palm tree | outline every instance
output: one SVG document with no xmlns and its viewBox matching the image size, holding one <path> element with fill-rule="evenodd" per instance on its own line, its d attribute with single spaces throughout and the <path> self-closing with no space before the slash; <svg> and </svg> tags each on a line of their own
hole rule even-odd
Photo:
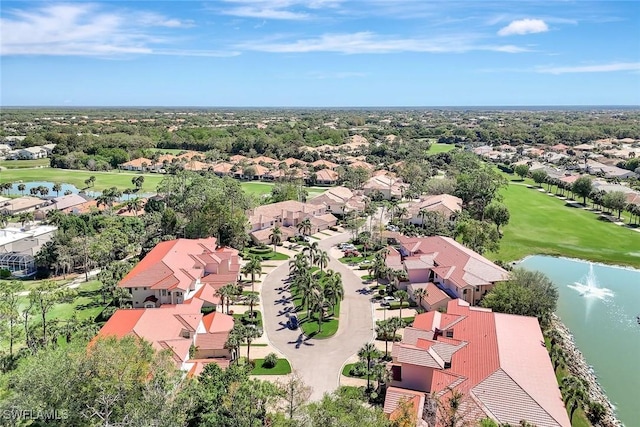
<svg viewBox="0 0 640 427">
<path fill-rule="evenodd" d="M 403 302 L 408 300 L 409 299 L 409 295 L 406 291 L 402 290 L 399 290 L 394 293 L 394 297 L 400 301 L 400 309 L 399 316 L 402 320 L 402 308 Z"/>
<path fill-rule="evenodd" d="M 125 288 L 121 287 L 116 287 L 113 291 L 113 298 L 117 300 L 117 305 L 119 308 L 123 307 L 125 301 L 129 300 L 131 299 L 131 295 L 129 291 Z"/>
<path fill-rule="evenodd" d="M 376 253 L 374 261 L 371 267 L 373 274 L 375 276 L 378 286 L 380 283 L 379 279 L 387 272 L 386 259 L 386 252 L 386 248 Z"/>
<path fill-rule="evenodd" d="M 420 209 L 418 215 L 421 219 L 421 224 L 423 228 L 426 228 L 425 217 L 427 216 L 428 210 L 424 209 Z"/>
<path fill-rule="evenodd" d="M 311 234 L 312 226 L 310 219 L 311 218 L 306 218 L 301 222 L 299 223 L 297 228 L 299 232 L 305 236 L 307 236 Z"/>
<path fill-rule="evenodd" d="M 241 331 L 238 330 L 238 326 L 242 328 L 245 326 L 239 325 L 234 326 L 229 335 L 227 340 L 224 345 L 224 348 L 230 350 L 232 360 L 237 357 L 237 352 L 244 340 Z"/>
<path fill-rule="evenodd" d="M 317 260 L 317 257 L 320 251 L 320 250 L 319 246 L 317 242 L 313 242 L 308 246 L 303 249 L 303 253 L 307 253 L 309 260 L 309 261 L 312 266 L 316 264 Z"/>
<path fill-rule="evenodd" d="M 360 360 L 366 364 L 367 382 L 367 390 L 370 390 L 370 376 L 376 361 L 380 356 L 380 354 L 373 343 L 370 342 L 364 345 L 358 352 L 358 356 Z"/>
<path fill-rule="evenodd" d="M 262 271 L 261 260 L 256 256 L 251 256 L 248 263 L 242 268 L 241 273 L 246 276 L 251 276 L 251 280 L 252 292 L 254 291 L 254 287 L 255 277 L 257 274 L 259 277 L 262 275 Z"/>
<path fill-rule="evenodd" d="M 317 264 L 320 268 L 320 271 L 323 272 L 323 269 L 327 267 L 329 262 L 329 256 L 327 252 L 321 249 L 317 255 L 317 259 L 316 260 Z"/>
<path fill-rule="evenodd" d="M 551 348 L 550 355 L 554 367 L 554 371 L 557 371 L 558 368 L 564 366 L 566 361 L 566 354 L 560 346 L 556 345 Z"/>
<path fill-rule="evenodd" d="M 24 228 L 24 225 L 33 221 L 34 217 L 34 213 L 32 212 L 22 212 L 19 216 L 22 225 Z"/>
<path fill-rule="evenodd" d="M 379 389 L 382 384 L 387 384 L 391 377 L 391 373 L 385 364 L 379 363 L 374 366 L 373 371 L 373 375 L 377 382 L 377 389 Z"/>
<path fill-rule="evenodd" d="M 565 404 L 569 406 L 570 410 L 570 420 L 571 422 L 576 409 L 586 403 L 588 399 L 588 385 L 585 380 L 571 375 L 564 378 L 561 382 L 561 390 L 564 398 Z"/>
<path fill-rule="evenodd" d="M 62 189 L 62 185 L 59 183 L 54 183 L 52 187 L 52 189 L 55 193 L 56 191 L 56 197 L 60 196 L 59 195 L 59 193 Z"/>
<path fill-rule="evenodd" d="M 318 333 L 322 333 L 322 326 L 324 319 L 325 308 L 329 303 L 326 297 L 322 288 L 315 287 L 312 290 L 310 297 L 310 303 L 311 311 L 317 314 L 318 329 Z"/>
<path fill-rule="evenodd" d="M 328 302 L 332 309 L 332 314 L 335 315 L 335 307 L 344 297 L 344 289 L 341 274 L 333 271 L 334 270 L 328 270 L 327 277 L 325 284 L 323 288 L 323 292 Z"/>
<path fill-rule="evenodd" d="M 401 220 L 401 221 L 407 216 L 408 212 L 407 208 L 403 206 L 401 206 L 397 208 L 396 214 L 397 218 Z"/>
<path fill-rule="evenodd" d="M 137 197 L 135 198 L 127 201 L 126 205 L 129 212 L 133 211 L 137 217 L 138 211 L 142 208 L 142 204 L 141 200 Z"/>
<path fill-rule="evenodd" d="M 314 275 L 308 270 L 304 270 L 298 275 L 292 284 L 298 291 L 302 295 L 302 300 L 301 302 L 303 307 L 307 306 L 307 318 L 311 317 L 310 316 L 311 306 L 311 299 L 313 291 L 318 288 L 318 284 L 316 279 Z"/>
<path fill-rule="evenodd" d="M 260 337 L 262 335 L 262 331 L 260 329 L 253 327 L 245 327 L 243 330 L 243 337 L 247 344 L 247 361 L 250 361 L 250 347 L 253 340 Z"/>
<path fill-rule="evenodd" d="M 279 226 L 277 224 L 272 230 L 271 235 L 270 233 L 269 238 L 271 243 L 274 247 L 273 251 L 276 252 L 276 248 L 282 241 L 282 232 Z"/>
<path fill-rule="evenodd" d="M 250 317 L 253 318 L 254 316 L 254 309 L 253 309 L 255 304 L 259 303 L 259 296 L 256 294 L 251 293 L 253 294 L 250 294 L 245 297 L 245 301 L 249 304 L 250 308 Z"/>
<path fill-rule="evenodd" d="M 224 312 L 225 302 L 226 300 L 227 307 L 226 312 L 228 315 L 229 311 L 230 300 L 231 296 L 236 292 L 231 287 L 232 284 L 228 284 L 223 286 L 216 291 L 216 294 L 220 296 L 221 300 L 221 307 L 223 312 Z"/>
<path fill-rule="evenodd" d="M 419 289 L 415 289 L 413 293 L 414 294 L 414 298 L 418 298 L 419 307 L 422 307 L 422 299 L 428 297 L 428 293 L 425 288 L 417 288 Z"/>
<path fill-rule="evenodd" d="M 26 185 L 23 183 L 19 183 L 17 187 L 19 191 L 20 191 L 23 196 L 24 194 L 24 192 L 26 188 Z"/>
<path fill-rule="evenodd" d="M 8 218 L 9 220 L 10 215 L 4 211 L 0 212 L 0 226 L 2 227 L 6 227 L 8 223 Z"/>
<path fill-rule="evenodd" d="M 385 359 L 389 358 L 388 357 L 388 341 L 390 337 L 395 340 L 395 330 L 393 324 L 389 321 L 385 321 L 379 322 L 376 327 L 376 333 L 378 338 L 383 337 L 385 344 Z"/>
<path fill-rule="evenodd" d="M 289 260 L 289 275 L 293 280 L 300 272 L 304 270 L 308 270 L 310 266 L 306 257 L 301 251 L 294 256 L 294 258 Z"/>
</svg>

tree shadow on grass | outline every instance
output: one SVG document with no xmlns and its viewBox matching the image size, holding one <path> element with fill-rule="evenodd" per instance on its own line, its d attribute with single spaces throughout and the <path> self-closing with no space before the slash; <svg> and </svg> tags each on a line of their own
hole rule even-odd
<svg viewBox="0 0 640 427">
<path fill-rule="evenodd" d="M 565 203 L 565 207 L 576 208 L 582 209 L 584 205 L 577 203 L 573 202 L 575 203 Z"/>
</svg>

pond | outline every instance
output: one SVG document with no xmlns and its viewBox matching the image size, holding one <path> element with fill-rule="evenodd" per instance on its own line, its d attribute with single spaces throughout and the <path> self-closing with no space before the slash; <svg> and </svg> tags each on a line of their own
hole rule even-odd
<svg viewBox="0 0 640 427">
<path fill-rule="evenodd" d="M 602 386 L 613 404 L 620 419 L 627 426 L 637 425 L 640 420 L 640 407 L 638 399 L 638 389 L 640 385 L 640 325 L 637 320 L 640 315 L 640 270 L 602 265 L 576 260 L 543 256 L 531 256 L 519 263 L 522 267 L 543 272 L 555 283 L 559 291 L 557 313 L 574 335 L 575 342 L 587 361 L 593 368 Z"/>
<path fill-rule="evenodd" d="M 51 198 L 58 196 L 53 189 L 54 183 L 47 181 L 36 181 L 32 182 L 22 182 L 25 186 L 24 192 L 18 189 L 20 182 L 14 182 L 12 187 L 7 193 L 11 195 L 21 195 L 30 196 L 30 189 L 42 186 L 48 188 L 49 192 L 46 197 Z M 63 195 L 68 191 L 74 194 L 81 192 L 81 190 L 71 184 L 61 183 L 61 189 L 59 192 L 59 197 Z M 121 202 L 137 197 L 142 198 L 154 197 L 155 193 L 136 193 L 129 195 L 124 195 L 118 200 Z M 102 191 L 93 191 L 89 190 L 84 193 L 91 198 L 95 198 L 101 195 Z"/>
</svg>

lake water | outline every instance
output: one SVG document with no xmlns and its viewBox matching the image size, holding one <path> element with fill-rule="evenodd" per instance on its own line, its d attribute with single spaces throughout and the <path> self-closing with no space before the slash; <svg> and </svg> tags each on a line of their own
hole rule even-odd
<svg viewBox="0 0 640 427">
<path fill-rule="evenodd" d="M 22 182 L 25 186 L 25 190 L 22 192 L 18 190 L 18 182 L 13 183 L 12 188 L 7 192 L 12 195 L 20 195 L 31 196 L 30 192 L 31 188 L 35 188 L 41 186 L 47 187 L 49 191 L 47 198 L 57 197 L 53 189 L 54 182 L 40 181 L 35 182 Z M 61 189 L 58 196 L 63 196 L 65 192 L 69 191 L 74 194 L 78 194 L 81 190 L 71 184 L 61 183 Z M 124 195 L 118 200 L 123 202 L 135 197 L 144 198 L 152 197 L 156 193 L 136 193 L 129 195 Z M 99 191 L 85 190 L 85 194 L 93 199 L 103 194 Z M 39 195 L 35 196 L 39 198 Z"/>
<path fill-rule="evenodd" d="M 555 283 L 559 290 L 557 313 L 573 334 L 576 344 L 586 359 L 588 364 L 592 365 L 600 383 L 613 404 L 620 419 L 627 427 L 640 426 L 640 326 L 636 317 L 640 315 L 640 270 L 613 267 L 576 260 L 543 256 L 533 256 L 525 259 L 519 265 L 525 268 L 543 272 Z"/>
</svg>

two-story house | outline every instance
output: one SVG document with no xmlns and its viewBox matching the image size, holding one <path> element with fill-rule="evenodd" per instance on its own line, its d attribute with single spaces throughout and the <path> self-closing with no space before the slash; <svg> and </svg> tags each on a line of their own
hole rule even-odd
<svg viewBox="0 0 640 427">
<path fill-rule="evenodd" d="M 441 425 L 448 414 L 441 409 L 449 407 L 448 402 L 454 395 L 458 396 L 457 416 L 474 424 L 487 417 L 500 424 L 519 425 L 522 419 L 537 426 L 556 427 L 570 427 L 570 423 L 537 319 L 533 317 L 494 313 L 490 310 L 471 306 L 462 299 L 449 301 L 446 314 L 433 311 L 416 316 L 413 326 L 405 329 L 402 341 L 393 345 L 391 367 L 392 379 L 386 395 L 384 411 L 392 420 L 400 409 L 399 402 L 410 403 L 410 410 L 415 412 L 418 425 Z"/>
<path fill-rule="evenodd" d="M 283 240 L 298 233 L 297 227 L 303 221 L 308 218 L 312 224 L 311 234 L 315 233 L 326 229 L 337 224 L 337 218 L 330 213 L 326 213 L 326 207 L 322 204 L 319 205 L 290 200 L 271 204 L 259 206 L 248 212 L 250 236 L 254 242 L 268 244 L 272 229 L 276 226 L 280 227 Z"/>
<path fill-rule="evenodd" d="M 182 304 L 194 297 L 204 287 L 213 287 L 208 294 L 214 296 L 216 288 L 225 284 L 237 282 L 239 276 L 240 266 L 238 251 L 227 247 L 216 247 L 216 238 L 211 237 L 204 239 L 180 239 L 162 242 L 155 247 L 121 280 L 118 286 L 127 289 L 131 292 L 133 307 L 143 307 L 147 308 L 158 307 L 164 304 Z M 207 302 L 216 306 L 216 299 L 209 298 Z"/>
<path fill-rule="evenodd" d="M 115 312 L 101 329 L 95 339 L 105 338 L 111 336 L 121 338 L 130 334 L 150 342 L 156 351 L 169 350 L 172 357 L 177 367 L 191 375 L 198 375 L 207 363 L 216 363 L 222 367 L 227 367 L 235 357 L 225 345 L 234 324 L 234 317 L 218 312 L 213 312 L 203 316 L 200 311 L 202 306 L 202 301 L 195 299 L 189 304 L 167 305 L 157 308 L 120 309 Z"/>
<path fill-rule="evenodd" d="M 508 280 L 508 272 L 482 256 L 449 237 L 437 236 L 422 238 L 400 236 L 399 239 L 401 246 L 398 252 L 391 251 L 388 257 L 387 264 L 394 264 L 397 269 L 400 261 L 408 279 L 407 289 L 411 296 L 416 288 L 429 286 L 430 282 L 451 298 L 460 298 L 473 305 L 477 305 L 482 297 L 494 287 L 495 283 Z M 438 309 L 446 300 L 439 298 L 439 307 L 425 306 L 426 310 Z"/>
</svg>

